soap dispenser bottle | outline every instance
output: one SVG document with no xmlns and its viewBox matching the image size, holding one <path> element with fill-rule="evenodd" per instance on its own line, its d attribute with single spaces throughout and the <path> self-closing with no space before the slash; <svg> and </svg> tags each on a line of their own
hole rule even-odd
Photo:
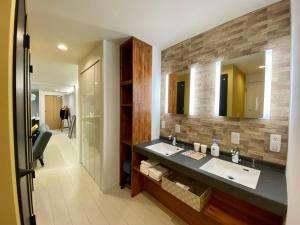
<svg viewBox="0 0 300 225">
<path fill-rule="evenodd" d="M 211 147 L 211 155 L 217 157 L 219 157 L 220 152 L 218 144 L 218 140 L 214 139 L 213 138 L 213 143 Z"/>
</svg>

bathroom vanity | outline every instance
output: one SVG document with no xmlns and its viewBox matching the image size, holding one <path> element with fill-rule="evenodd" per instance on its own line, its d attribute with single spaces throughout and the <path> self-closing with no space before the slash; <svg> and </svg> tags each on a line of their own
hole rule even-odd
<svg viewBox="0 0 300 225">
<path fill-rule="evenodd" d="M 287 191 L 285 173 L 283 168 L 277 167 L 262 162 L 256 163 L 253 169 L 251 161 L 243 160 L 239 165 L 231 163 L 231 157 L 225 154 L 223 154 L 217 159 L 208 154 L 203 158 L 199 160 L 192 159 L 181 154 L 183 152 L 192 149 L 191 146 L 179 144 L 180 150 L 173 154 L 169 154 L 171 147 L 166 153 L 165 151 L 159 152 L 147 147 L 153 146 L 158 143 L 160 147 L 164 145 L 159 143 L 172 144 L 164 139 L 160 139 L 151 142 L 134 146 L 133 155 L 132 182 L 132 197 L 145 190 L 189 224 L 253 224 L 257 225 L 262 224 L 281 224 L 286 213 L 287 207 Z M 153 159 L 169 169 L 190 177 L 212 188 L 211 198 L 201 212 L 195 210 L 166 191 L 161 187 L 161 183 L 154 180 L 140 172 L 139 165 L 141 161 L 148 158 Z M 254 183 L 250 180 L 240 181 L 243 185 L 237 182 L 231 181 L 232 177 L 227 177 L 213 174 L 209 169 L 216 165 L 209 165 L 208 162 L 218 164 L 219 159 L 223 167 L 229 166 L 233 173 L 237 176 L 235 172 L 238 168 L 243 168 L 245 173 L 259 171 L 258 178 Z M 255 174 L 252 174 L 250 178 L 255 178 Z M 250 182 L 248 185 L 242 182 Z"/>
<path fill-rule="evenodd" d="M 182 155 L 180 151 L 172 155 L 172 148 L 159 149 L 162 145 L 151 150 L 147 146 L 156 144 L 165 141 L 159 140 L 133 146 L 131 166 L 132 170 L 131 179 L 132 197 L 143 191 L 148 192 L 189 224 L 248 224 L 253 225 L 282 224 L 287 210 L 287 191 L 284 167 L 287 161 L 290 88 L 290 17 L 289 1 L 281 1 L 276 4 L 251 13 L 183 41 L 163 50 L 161 56 L 160 119 L 160 136 L 166 136 L 176 134 L 177 138 L 189 143 L 198 142 L 209 146 L 214 138 L 219 140 L 221 150 L 228 150 L 238 146 L 242 156 L 246 156 L 261 160 L 255 164 L 255 168 L 251 167 L 252 162 L 244 160 L 240 163 L 241 167 L 231 165 L 231 155 L 221 154 L 218 159 L 225 161 L 212 160 L 212 156 L 208 155 L 197 161 Z M 153 159 L 169 169 L 190 177 L 211 187 L 212 191 L 211 198 L 201 212 L 195 210 L 162 188 L 162 184 L 141 173 L 139 169 L 141 161 L 149 158 Z M 283 167 L 272 166 L 276 163 Z M 224 171 L 231 171 L 228 176 Z M 192 148 L 185 146 L 185 150 Z M 144 127 L 140 122 L 139 127 Z"/>
</svg>

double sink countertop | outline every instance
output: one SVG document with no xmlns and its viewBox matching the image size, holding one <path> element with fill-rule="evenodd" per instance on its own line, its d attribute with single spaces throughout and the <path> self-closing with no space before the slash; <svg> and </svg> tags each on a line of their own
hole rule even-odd
<svg viewBox="0 0 300 225">
<path fill-rule="evenodd" d="M 134 147 L 134 151 L 149 158 L 153 159 L 175 171 L 176 171 L 191 177 L 214 188 L 236 197 L 266 210 L 281 216 L 285 216 L 287 209 L 287 188 L 285 170 L 282 168 L 273 167 L 267 164 L 261 163 L 255 163 L 255 169 L 261 170 L 259 179 L 257 184 L 256 189 L 252 189 L 200 169 L 199 168 L 213 158 L 209 153 L 204 158 L 197 160 L 192 159 L 181 154 L 182 152 L 193 149 L 192 147 L 185 145 L 183 150 L 173 155 L 167 156 L 154 152 L 146 148 L 147 146 L 163 142 L 170 144 L 170 142 L 163 139 L 159 139 L 147 143 L 135 145 Z M 226 161 L 231 161 L 231 156 L 220 154 L 219 158 Z M 243 159 L 240 164 L 241 165 L 251 167 L 252 163 Z M 182 144 L 177 146 L 182 147 Z"/>
</svg>

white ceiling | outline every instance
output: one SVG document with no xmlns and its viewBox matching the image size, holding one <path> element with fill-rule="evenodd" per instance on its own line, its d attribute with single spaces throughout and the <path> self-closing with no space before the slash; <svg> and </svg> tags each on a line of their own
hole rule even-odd
<svg viewBox="0 0 300 225">
<path fill-rule="evenodd" d="M 74 88 L 73 87 L 78 84 L 78 65 L 73 63 L 69 63 L 58 59 L 50 55 L 48 56 L 45 54 L 35 54 L 33 51 L 31 59 L 33 66 L 33 74 L 31 75 L 32 89 L 40 89 L 46 91 L 55 91 L 59 90 L 61 92 L 70 92 L 70 87 Z"/>
<path fill-rule="evenodd" d="M 133 35 L 161 48 L 165 48 L 187 38 L 200 33 L 220 24 L 247 13 L 278 1 L 278 0 L 186 0 L 88 0 L 29 0 L 28 10 L 31 17 L 30 22 L 33 30 L 48 34 L 60 41 L 70 41 L 68 40 L 60 40 L 60 38 L 68 37 L 73 42 L 87 42 L 104 37 L 113 38 L 118 38 L 123 35 Z"/>
<path fill-rule="evenodd" d="M 77 64 L 80 59 L 85 56 L 97 41 L 103 39 L 119 42 L 130 36 L 135 36 L 162 50 L 179 42 L 240 16 L 278 1 L 279 0 L 27 0 L 27 4 L 29 21 L 29 27 L 32 43 L 31 47 L 33 58 L 33 63 L 36 69 L 38 78 L 36 82 L 47 82 L 48 76 L 52 77 L 51 82 L 61 79 L 56 76 L 69 76 L 64 73 L 58 73 L 52 70 L 58 69 L 59 65 L 54 68 L 50 68 L 47 61 L 70 65 Z M 57 44 L 63 42 L 68 46 L 69 50 L 64 52 L 57 49 Z M 39 63 L 43 60 L 43 65 Z"/>
<path fill-rule="evenodd" d="M 63 85 L 58 84 L 44 83 L 33 83 L 31 87 L 32 92 L 38 92 L 38 90 L 41 90 L 51 92 L 57 92 L 61 94 L 69 94 L 74 92 L 75 90 L 75 86 Z"/>
</svg>

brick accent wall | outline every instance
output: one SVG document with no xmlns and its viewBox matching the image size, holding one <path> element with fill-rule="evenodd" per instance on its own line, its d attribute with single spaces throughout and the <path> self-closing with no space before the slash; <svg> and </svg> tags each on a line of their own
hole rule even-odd
<svg viewBox="0 0 300 225">
<path fill-rule="evenodd" d="M 282 0 L 282 1 L 235 19 L 184 41 L 162 51 L 161 103 L 161 120 L 166 120 L 166 128 L 160 131 L 163 137 L 175 132 L 175 124 L 181 124 L 181 133 L 177 135 L 178 139 L 187 142 L 198 142 L 211 145 L 212 139 L 215 137 L 221 140 L 220 146 L 222 151 L 229 151 L 233 146 L 230 142 L 230 136 L 232 131 L 241 132 L 240 143 L 241 154 L 247 156 L 267 161 L 284 165 L 286 164 L 287 150 L 290 85 L 290 0 Z M 214 116 L 214 95 L 216 62 L 230 59 L 266 50 L 267 49 L 272 49 L 273 53 L 271 111 L 271 120 L 253 119 L 232 119 Z M 165 77 L 168 73 L 185 70 L 191 68 L 195 68 L 196 73 L 195 78 L 195 111 L 197 116 L 187 116 L 167 114 L 164 113 L 165 105 Z M 282 134 L 282 144 L 280 153 L 273 153 L 269 151 L 269 138 L 271 133 Z"/>
</svg>

